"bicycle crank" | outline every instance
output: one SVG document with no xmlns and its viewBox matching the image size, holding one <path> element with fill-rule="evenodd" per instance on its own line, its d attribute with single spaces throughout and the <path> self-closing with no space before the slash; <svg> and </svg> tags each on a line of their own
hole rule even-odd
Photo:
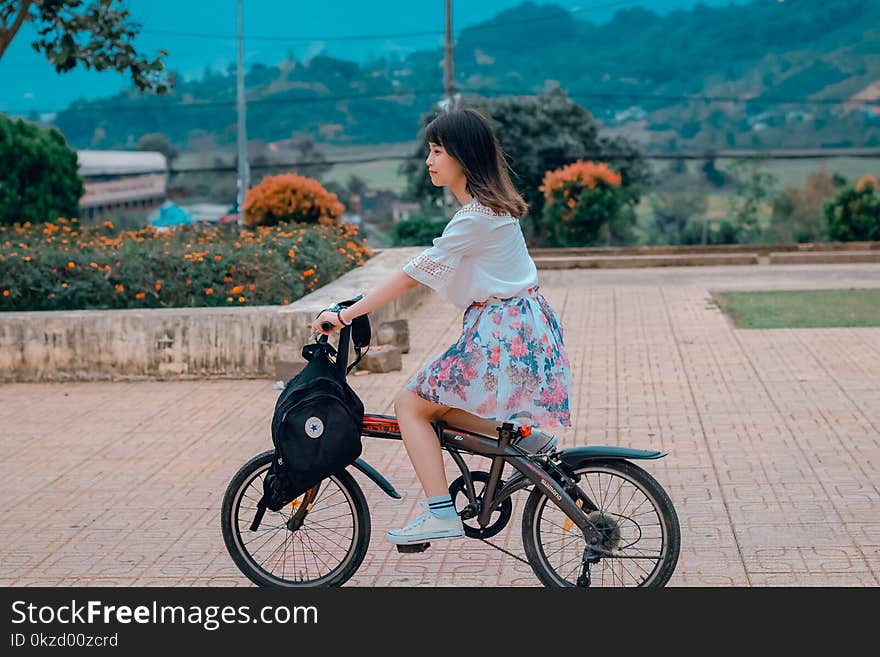
<svg viewBox="0 0 880 657">
<path fill-rule="evenodd" d="M 512 501 L 510 497 L 505 498 L 498 508 L 494 510 L 491 517 L 493 521 L 485 527 L 470 525 L 466 522 L 478 516 L 482 508 L 483 498 L 482 492 L 485 488 L 485 484 L 489 481 L 489 473 L 484 471 L 471 471 L 470 476 L 475 486 L 475 494 L 476 498 L 473 503 L 469 503 L 465 479 L 464 475 L 458 477 L 449 487 L 449 492 L 455 506 L 458 510 L 458 505 L 456 499 L 458 495 L 462 495 L 467 503 L 465 507 L 459 510 L 466 536 L 473 538 L 484 539 L 494 536 L 506 527 L 512 515 Z M 499 480 L 498 489 L 503 487 L 504 481 Z M 483 484 L 483 489 L 477 489 L 478 482 Z"/>
</svg>

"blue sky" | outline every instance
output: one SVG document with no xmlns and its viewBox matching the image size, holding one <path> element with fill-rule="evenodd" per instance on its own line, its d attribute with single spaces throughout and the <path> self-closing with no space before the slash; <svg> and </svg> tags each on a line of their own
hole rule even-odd
<svg viewBox="0 0 880 657">
<path fill-rule="evenodd" d="M 244 0 L 244 30 L 246 37 L 246 62 L 278 63 L 288 51 L 301 60 L 319 52 L 363 62 L 372 55 L 437 48 L 442 45 L 445 0 L 373 0 L 337 0 L 315 3 L 268 0 Z M 125 4 L 143 28 L 136 43 L 146 54 L 153 54 L 161 47 L 170 53 L 165 63 L 187 77 L 199 77 L 206 66 L 222 70 L 235 58 L 236 0 L 130 0 Z M 129 86 L 127 78 L 114 72 L 100 73 L 77 70 L 60 75 L 30 47 L 34 28 L 23 27 L 0 62 L 0 111 L 57 110 L 76 98 L 106 96 Z M 699 0 L 558 0 L 554 2 L 537 1 L 539 5 L 553 4 L 570 10 L 580 19 L 603 23 L 619 10 L 640 5 L 660 13 L 696 5 Z M 522 0 L 457 1 L 452 4 L 455 31 L 490 18 L 504 10 L 523 4 Z M 390 38 L 386 36 L 428 31 L 439 34 Z M 702 0 L 703 4 L 728 4 L 730 0 Z"/>
</svg>

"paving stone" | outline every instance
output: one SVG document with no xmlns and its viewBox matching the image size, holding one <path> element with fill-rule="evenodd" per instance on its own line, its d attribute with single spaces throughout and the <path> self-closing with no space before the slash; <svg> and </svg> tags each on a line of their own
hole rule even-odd
<svg viewBox="0 0 880 657">
<path fill-rule="evenodd" d="M 371 346 L 369 350 L 363 357 L 357 367 L 358 369 L 376 373 L 386 373 L 402 369 L 401 351 L 396 345 L 389 344 Z"/>
<path fill-rule="evenodd" d="M 670 267 L 659 269 L 541 270 L 541 291 L 560 316 L 573 368 L 572 426 L 558 431 L 561 446 L 608 444 L 666 450 L 665 459 L 638 463 L 665 487 L 676 507 L 682 526 L 682 552 L 669 586 L 880 586 L 880 494 L 876 475 L 880 455 L 880 328 L 736 330 L 711 302 L 711 290 L 880 287 L 880 264 L 782 266 Z M 219 531 L 220 504 L 227 482 L 247 459 L 272 447 L 268 424 L 278 395 L 273 380 L 208 379 L 199 381 L 0 384 L 0 536 L 0 584 L 10 586 L 252 586 L 229 559 Z M 482 543 L 469 540 L 438 542 L 422 555 L 400 555 L 384 538 L 385 531 L 410 521 L 423 494 L 400 441 L 366 439 L 363 457 L 389 479 L 405 498 L 393 501 L 360 472 L 354 472 L 371 509 L 372 533 L 368 556 L 348 586 L 539 586 L 530 567 Z M 419 367 L 459 337 L 462 312 L 438 297 L 434 296 L 407 316 L 409 351 L 399 354 L 401 368 L 349 379 L 370 412 L 393 414 L 394 400 Z M 510 523 L 492 542 L 522 558 L 520 526 L 525 494 L 517 494 Z M 486 460 L 467 456 L 471 468 L 488 470 Z M 447 459 L 448 478 L 459 476 L 451 459 Z"/>
<path fill-rule="evenodd" d="M 402 353 L 409 353 L 410 346 L 408 320 L 404 319 L 400 319 L 382 322 L 377 331 L 376 336 L 376 342 L 378 345 L 391 344 L 398 347 Z"/>
</svg>

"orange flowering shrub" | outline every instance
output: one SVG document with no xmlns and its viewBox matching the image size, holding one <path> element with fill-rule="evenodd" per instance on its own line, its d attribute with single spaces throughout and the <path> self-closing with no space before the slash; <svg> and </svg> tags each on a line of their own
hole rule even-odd
<svg viewBox="0 0 880 657">
<path fill-rule="evenodd" d="M 326 190 L 317 180 L 291 173 L 267 176 L 258 184 L 247 191 L 244 207 L 244 223 L 248 226 L 275 225 L 281 222 L 293 222 L 316 223 L 323 225 L 335 224 L 344 212 L 345 208 L 336 195 Z"/>
<path fill-rule="evenodd" d="M 547 201 L 553 200 L 553 193 L 557 190 L 571 190 L 578 187 L 594 189 L 601 181 L 612 187 L 620 187 L 622 180 L 620 174 L 610 169 L 607 163 L 596 163 L 589 161 L 578 160 L 573 163 L 561 168 L 546 172 L 539 190 L 543 192 Z"/>
<path fill-rule="evenodd" d="M 141 308 L 248 305 L 286 305 L 363 263 L 372 255 L 355 225 L 344 223 L 325 226 L 288 224 L 282 226 L 249 228 L 197 225 L 179 227 L 172 231 L 157 232 L 153 227 L 120 232 L 111 222 L 89 227 L 80 226 L 76 219 L 60 218 L 51 223 L 0 225 L 0 311 Z"/>
<path fill-rule="evenodd" d="M 617 220 L 624 205 L 624 198 L 621 192 L 622 177 L 605 163 L 578 161 L 558 169 L 546 172 L 539 190 L 543 192 L 546 200 L 543 211 L 544 221 L 558 246 L 588 246 L 598 243 L 603 234 L 607 235 L 612 223 Z"/>
<path fill-rule="evenodd" d="M 875 191 L 880 191 L 880 183 L 874 175 L 867 173 L 858 179 L 855 185 L 855 189 L 857 192 L 861 192 L 869 188 Z"/>
</svg>

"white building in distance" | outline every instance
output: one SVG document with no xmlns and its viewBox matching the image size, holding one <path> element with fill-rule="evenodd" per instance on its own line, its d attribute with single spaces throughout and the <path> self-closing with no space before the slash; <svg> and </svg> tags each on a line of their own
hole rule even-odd
<svg viewBox="0 0 880 657">
<path fill-rule="evenodd" d="M 84 179 L 85 193 L 80 202 L 83 222 L 97 220 L 110 211 L 124 209 L 138 209 L 149 210 L 159 206 L 166 198 L 168 178 L 168 165 L 165 156 L 161 152 L 141 151 L 77 150 L 80 176 Z"/>
</svg>

